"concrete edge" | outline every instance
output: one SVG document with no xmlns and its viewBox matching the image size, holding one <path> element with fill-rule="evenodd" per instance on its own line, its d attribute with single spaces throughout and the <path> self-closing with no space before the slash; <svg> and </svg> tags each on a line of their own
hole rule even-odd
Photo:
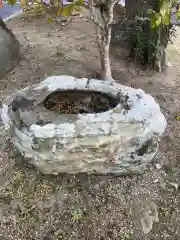
<svg viewBox="0 0 180 240">
<path fill-rule="evenodd" d="M 16 17 L 24 13 L 23 12 L 22 10 L 19 11 L 13 14 L 8 17 L 3 19 L 4 22 L 7 22 L 8 20 L 12 20 L 11 19 Z"/>
</svg>

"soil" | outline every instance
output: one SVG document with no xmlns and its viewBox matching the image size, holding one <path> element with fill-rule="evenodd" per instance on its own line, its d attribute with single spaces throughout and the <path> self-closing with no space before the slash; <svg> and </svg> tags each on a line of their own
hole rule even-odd
<svg viewBox="0 0 180 240">
<path fill-rule="evenodd" d="M 22 163 L 22 159 L 14 149 L 9 138 L 8 133 L 1 124 L 0 151 L 0 239 L 5 240 L 60 240 L 74 240 L 78 239 L 85 240 L 131 240 L 156 240 L 167 239 L 178 240 L 180 235 L 180 156 L 180 122 L 175 119 L 180 113 L 180 47 L 179 43 L 180 35 L 179 28 L 173 45 L 169 45 L 168 52 L 170 61 L 172 65 L 165 74 L 156 74 L 149 70 L 142 70 L 126 60 L 125 51 L 118 46 L 113 46 L 111 50 L 111 60 L 113 76 L 119 83 L 143 89 L 152 95 L 159 103 L 168 121 L 168 126 L 160 144 L 160 150 L 147 172 L 140 176 L 115 177 L 111 176 L 99 176 L 82 174 L 72 175 L 64 174 L 54 177 L 41 174 Z M 66 74 L 78 77 L 90 77 L 99 78 L 99 56 L 95 38 L 95 32 L 92 24 L 88 20 L 86 12 L 82 12 L 83 17 L 77 17 L 64 26 L 56 22 L 48 22 L 46 17 L 42 14 L 36 15 L 29 15 L 8 21 L 8 25 L 17 36 L 22 45 L 22 55 L 18 65 L 0 81 L 0 97 L 1 101 L 11 93 L 16 90 L 38 82 L 49 76 Z M 141 221 L 148 208 L 152 203 L 156 204 L 160 222 L 153 224 L 153 229 L 146 235 L 142 230 Z"/>
<path fill-rule="evenodd" d="M 44 101 L 44 105 L 48 110 L 53 111 L 59 114 L 77 114 L 94 113 L 98 113 L 106 111 L 115 107 L 119 103 L 118 99 L 116 99 L 107 94 L 102 93 L 97 91 L 81 91 L 76 90 L 76 92 L 70 91 L 60 91 L 54 92 L 47 97 Z"/>
</svg>

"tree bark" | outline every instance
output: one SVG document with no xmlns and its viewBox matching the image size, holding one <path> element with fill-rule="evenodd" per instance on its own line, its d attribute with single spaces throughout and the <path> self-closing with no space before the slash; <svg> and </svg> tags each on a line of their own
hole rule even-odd
<svg viewBox="0 0 180 240">
<path fill-rule="evenodd" d="M 126 15 L 128 19 L 129 20 L 133 20 L 135 16 L 135 12 L 137 10 L 133 7 L 137 5 L 136 0 L 132 1 L 134 0 L 127 0 L 125 1 L 126 11 Z"/>
<path fill-rule="evenodd" d="M 107 5 L 99 4 L 101 5 L 95 7 L 92 5 L 93 1 L 91 3 L 90 7 L 93 18 L 96 28 L 96 34 L 97 42 L 100 54 L 101 70 L 101 79 L 110 82 L 114 81 L 112 77 L 109 52 L 110 46 L 111 36 L 111 32 L 113 20 L 113 10 L 115 5 L 117 1 L 116 0 L 112 0 Z"/>
<path fill-rule="evenodd" d="M 101 29 L 100 26 L 96 26 L 96 32 L 97 42 L 99 50 L 100 55 L 101 71 L 101 79 L 105 80 L 106 81 L 111 81 L 112 79 L 111 67 L 110 62 L 109 50 L 110 48 L 111 30 L 111 27 L 109 26 L 107 26 L 106 32 L 105 29 Z"/>
<path fill-rule="evenodd" d="M 143 18 L 147 16 L 145 10 L 152 9 L 157 12 L 159 12 L 158 5 L 158 0 L 146 0 L 148 1 L 140 0 L 126 0 L 126 6 L 127 16 L 128 20 L 133 20 L 137 16 L 142 18 L 142 22 L 138 25 L 141 26 L 141 36 L 139 37 L 140 31 L 138 34 L 137 29 L 134 35 L 130 40 L 130 44 L 132 47 L 131 51 L 130 56 L 140 63 L 146 64 L 159 72 L 164 71 L 167 67 L 167 58 L 166 51 L 168 42 L 169 34 L 169 30 L 171 26 L 163 26 L 161 25 L 157 28 L 155 30 L 151 28 L 149 20 L 143 21 Z M 141 58 L 136 57 L 141 51 Z M 142 40 L 142 45 L 140 46 L 141 43 L 139 42 L 138 38 Z"/>
<path fill-rule="evenodd" d="M 109 54 L 109 43 L 107 44 L 106 45 L 101 47 L 99 45 L 100 53 L 101 69 L 101 78 L 104 80 L 108 81 L 110 80 L 111 82 L 112 78 L 111 67 L 110 63 Z"/>
</svg>

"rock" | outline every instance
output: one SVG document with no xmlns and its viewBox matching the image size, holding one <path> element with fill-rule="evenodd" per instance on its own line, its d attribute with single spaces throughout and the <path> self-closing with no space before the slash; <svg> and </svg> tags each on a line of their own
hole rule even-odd
<svg viewBox="0 0 180 240">
<path fill-rule="evenodd" d="M 0 77 L 4 77 L 6 73 L 12 69 L 17 63 L 19 59 L 20 55 L 20 45 L 18 41 L 15 37 L 13 33 L 9 30 L 1 18 L 0 20 L 0 60 L 1 58 L 0 67 Z"/>
<path fill-rule="evenodd" d="M 169 184 L 177 190 L 178 190 L 179 186 L 177 183 L 170 182 Z"/>
<path fill-rule="evenodd" d="M 138 73 L 134 68 L 130 68 L 129 70 L 128 68 L 128 72 L 132 74 L 132 77 L 136 77 Z"/>
<path fill-rule="evenodd" d="M 170 62 L 168 62 L 167 65 L 167 67 L 172 67 L 172 63 Z"/>
<path fill-rule="evenodd" d="M 152 202 L 151 202 L 146 205 L 142 215 L 141 222 L 142 229 L 144 233 L 144 234 L 148 234 L 152 229 L 153 227 L 153 223 L 158 223 L 159 221 L 158 213 L 156 204 Z"/>
<path fill-rule="evenodd" d="M 153 179 L 153 183 L 159 183 L 160 180 L 159 179 L 155 179 L 154 181 Z"/>
<path fill-rule="evenodd" d="M 161 164 L 158 163 L 155 165 L 157 170 L 160 170 L 162 168 Z"/>
<path fill-rule="evenodd" d="M 40 171 L 46 174 L 57 174 L 61 172 L 72 173 L 86 172 L 91 173 L 125 175 L 123 174 L 142 173 L 146 170 L 148 165 L 154 157 L 158 149 L 158 142 L 165 129 L 167 124 L 158 104 L 154 98 L 140 89 L 136 89 L 115 83 L 110 84 L 103 81 L 92 79 L 79 79 L 68 76 L 51 76 L 38 84 L 18 91 L 4 101 L 1 113 L 2 120 L 5 126 L 9 127 L 12 141 L 24 157 Z M 63 113 L 63 107 L 59 113 L 47 109 L 46 100 L 51 99 L 52 93 L 62 91 L 59 95 L 63 100 L 72 100 L 72 105 L 69 113 L 74 112 L 74 114 Z M 82 110 L 83 104 L 86 112 L 75 113 L 74 105 Z M 102 94 L 96 100 L 97 91 Z M 105 95 L 110 104 L 106 106 Z M 65 110 L 69 107 L 66 103 Z M 56 103 L 51 102 L 52 107 Z M 103 108 L 100 108 L 102 103 Z"/>
</svg>

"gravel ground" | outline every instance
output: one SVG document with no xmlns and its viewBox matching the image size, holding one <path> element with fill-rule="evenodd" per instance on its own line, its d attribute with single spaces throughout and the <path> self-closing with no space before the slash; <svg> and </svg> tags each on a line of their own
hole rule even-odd
<svg viewBox="0 0 180 240">
<path fill-rule="evenodd" d="M 146 240 L 179 239 L 180 233 L 180 193 L 179 189 L 180 179 L 179 163 L 180 155 L 180 123 L 174 117 L 180 113 L 180 86 L 179 82 L 180 76 L 180 50 L 179 43 L 180 31 L 178 30 L 174 45 L 169 46 L 169 58 L 172 65 L 165 74 L 155 74 L 150 71 L 135 68 L 133 64 L 126 61 L 122 49 L 111 48 L 111 59 L 113 75 L 117 82 L 145 90 L 154 96 L 159 103 L 168 121 L 168 126 L 160 145 L 160 150 L 147 172 L 141 176 L 118 177 L 108 176 L 89 176 L 85 174 L 74 175 L 62 174 L 56 177 L 42 175 L 28 166 L 22 164 L 22 159 L 14 149 L 8 137 L 8 132 L 0 125 L 1 134 L 0 141 L 0 239 L 5 240 L 60 240 L 74 240 L 78 239 L 85 240 Z M 8 21 L 8 25 L 18 37 L 22 45 L 22 56 L 19 63 L 0 83 L 0 100 L 2 101 L 7 95 L 15 90 L 39 81 L 50 75 L 68 74 L 78 77 L 97 77 L 99 72 L 99 58 L 95 40 L 95 32 L 84 11 L 83 17 L 77 17 L 65 27 L 55 22 L 48 22 L 44 15 L 30 15 Z M 157 207 L 159 222 L 153 224 L 153 228 L 148 234 L 144 234 L 141 223 L 153 202 Z M 152 224 L 146 223 L 147 227 Z"/>
</svg>

